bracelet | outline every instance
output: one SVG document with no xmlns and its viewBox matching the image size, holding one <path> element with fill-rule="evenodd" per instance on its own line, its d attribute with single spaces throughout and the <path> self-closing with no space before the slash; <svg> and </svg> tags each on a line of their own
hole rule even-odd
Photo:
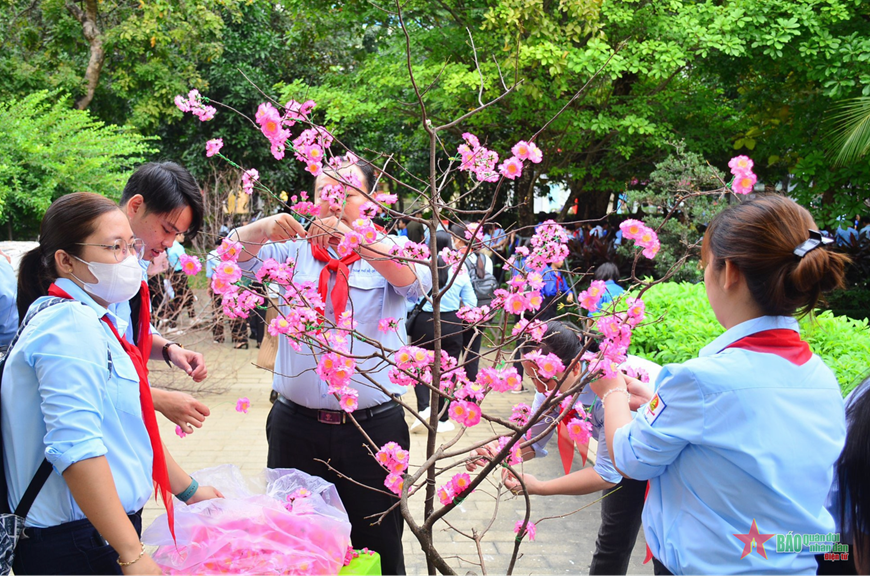
<svg viewBox="0 0 870 578">
<path fill-rule="evenodd" d="M 183 349 L 183 346 L 177 343 L 173 342 L 168 342 L 163 345 L 162 350 L 162 356 L 167 365 L 171 368 L 171 362 L 168 351 L 169 347 L 175 345 Z"/>
<path fill-rule="evenodd" d="M 141 550 L 138 557 L 131 561 L 127 562 L 122 562 L 119 556 L 117 561 L 118 565 L 122 567 L 126 567 L 130 566 L 134 564 L 142 559 L 146 552 L 144 543 L 140 542 Z"/>
<path fill-rule="evenodd" d="M 604 405 L 607 397 L 611 394 L 615 392 L 621 392 L 627 394 L 627 401 L 630 403 L 631 395 L 626 388 L 614 388 L 605 393 L 601 400 L 603 405 Z"/>
<path fill-rule="evenodd" d="M 191 478 L 191 484 L 184 491 L 180 493 L 175 495 L 176 498 L 185 503 L 190 500 L 199 488 L 199 484 L 195 479 Z"/>
</svg>

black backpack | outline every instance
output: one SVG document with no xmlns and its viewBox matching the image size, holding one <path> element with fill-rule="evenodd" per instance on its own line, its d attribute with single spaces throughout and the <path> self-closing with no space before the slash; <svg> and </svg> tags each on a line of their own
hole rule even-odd
<svg viewBox="0 0 870 578">
<path fill-rule="evenodd" d="M 476 252 L 477 266 L 472 264 L 470 259 L 466 259 L 465 263 L 478 301 L 478 307 L 489 304 L 494 297 L 495 290 L 499 288 L 499 284 L 492 273 L 486 272 L 485 263 L 486 256 Z"/>
</svg>

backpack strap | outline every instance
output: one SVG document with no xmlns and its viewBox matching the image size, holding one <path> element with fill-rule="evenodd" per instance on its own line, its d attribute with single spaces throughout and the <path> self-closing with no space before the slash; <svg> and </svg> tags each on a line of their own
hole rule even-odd
<svg viewBox="0 0 870 578">
<path fill-rule="evenodd" d="M 37 471 L 32 479 L 14 513 L 22 518 L 26 518 L 37 496 L 48 479 L 52 471 L 52 465 L 44 458 Z M 2 385 L 2 376 L 9 354 L 13 349 L 26 327 L 37 314 L 46 309 L 69 300 L 54 297 L 44 301 L 36 308 L 29 311 L 25 317 L 8 348 L 0 361 L 0 385 Z M 7 512 L 9 508 L 8 503 L 8 485 L 4 474 L 0 471 L 0 512 Z M 0 446 L 0 455 L 2 455 L 2 446 Z"/>
</svg>

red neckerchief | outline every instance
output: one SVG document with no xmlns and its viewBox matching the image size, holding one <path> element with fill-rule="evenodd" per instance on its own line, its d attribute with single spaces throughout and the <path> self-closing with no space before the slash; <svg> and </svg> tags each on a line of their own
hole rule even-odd
<svg viewBox="0 0 870 578">
<path fill-rule="evenodd" d="M 139 378 L 139 392 L 143 420 L 151 443 L 153 455 L 152 475 L 155 486 L 162 498 L 166 509 L 170 533 L 175 541 L 174 522 L 174 512 L 167 464 L 162 443 L 160 437 L 157 421 L 147 377 L 147 367 L 140 350 L 120 335 L 106 314 L 100 319 L 108 326 L 132 361 Z M 51 296 L 74 300 L 70 295 L 53 283 L 47 292 Z M 149 324 L 145 323 L 140 329 L 140 333 L 148 332 L 150 343 L 150 335 Z M 150 303 L 144 302 L 141 309 L 147 311 Z M 150 312 L 146 315 L 150 320 Z"/>
<path fill-rule="evenodd" d="M 731 344 L 724 349 L 739 348 L 754 352 L 774 354 L 798 366 L 805 364 L 813 357 L 809 346 L 805 341 L 801 340 L 798 332 L 790 329 L 773 329 L 760 332 L 743 338 Z"/>
<path fill-rule="evenodd" d="M 316 245 L 309 243 L 313 257 L 319 261 L 326 263 L 319 276 L 318 285 L 318 292 L 325 304 L 328 291 L 329 275 L 331 271 L 336 271 L 336 282 L 331 295 L 335 319 L 338 320 L 341 314 L 345 311 L 349 297 L 349 289 L 348 284 L 349 270 L 348 266 L 361 259 L 361 254 L 353 252 L 339 259 L 335 259 L 329 254 L 328 250 Z M 383 227 L 374 226 L 379 232 L 384 233 Z"/>
<path fill-rule="evenodd" d="M 150 357 L 153 339 L 150 329 L 150 294 L 147 282 L 143 281 L 141 284 L 140 295 L 141 300 L 139 314 L 139 334 L 136 342 L 143 360 L 145 361 L 144 366 L 146 378 L 148 373 L 147 365 L 147 361 Z"/>
<path fill-rule="evenodd" d="M 571 439 L 568 433 L 568 424 L 571 419 L 580 417 L 576 410 L 572 408 L 560 422 L 557 427 L 557 437 L 558 447 L 565 474 L 569 475 L 574 455 L 574 448 L 576 447 L 581 456 L 583 467 L 587 461 L 588 449 L 588 444 L 580 444 Z"/>
</svg>

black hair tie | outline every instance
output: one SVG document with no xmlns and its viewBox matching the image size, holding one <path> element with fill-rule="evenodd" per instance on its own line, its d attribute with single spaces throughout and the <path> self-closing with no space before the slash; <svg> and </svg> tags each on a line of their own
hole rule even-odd
<svg viewBox="0 0 870 578">
<path fill-rule="evenodd" d="M 801 260 L 806 254 L 815 249 L 834 243 L 834 239 L 828 237 L 824 237 L 818 230 L 809 230 L 809 238 L 794 249 L 793 253 Z"/>
</svg>

